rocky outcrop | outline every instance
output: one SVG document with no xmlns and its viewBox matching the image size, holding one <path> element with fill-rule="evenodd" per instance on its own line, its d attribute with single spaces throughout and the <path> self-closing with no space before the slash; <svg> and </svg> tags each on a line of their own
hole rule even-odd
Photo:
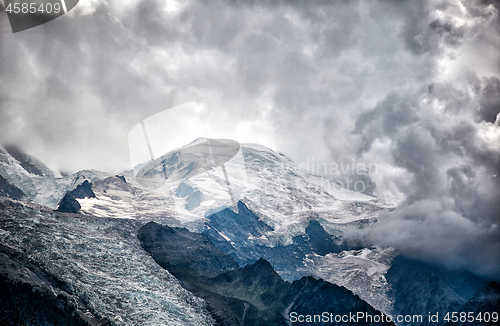
<svg viewBox="0 0 500 326">
<path fill-rule="evenodd" d="M 239 267 L 237 263 L 230 257 L 214 246 L 207 236 L 203 234 L 193 233 L 183 228 L 179 228 L 163 227 L 154 222 L 149 222 L 140 229 L 138 233 L 138 237 L 141 242 L 144 249 L 151 254 L 154 259 L 164 268 L 170 271 L 173 275 L 184 279 L 215 276 L 225 271 Z"/>
<path fill-rule="evenodd" d="M 394 306 L 393 315 L 400 315 L 407 316 L 418 315 L 427 316 L 429 312 L 434 313 L 438 313 L 441 318 L 448 312 L 458 311 L 457 309 L 470 300 L 478 290 L 484 286 L 484 282 L 480 279 L 469 272 L 465 271 L 451 271 L 426 263 L 402 256 L 398 256 L 393 260 L 392 265 L 386 275 L 387 282 L 391 285 L 391 290 L 389 294 L 394 300 Z M 401 325 L 436 325 L 436 323 L 428 320 L 423 320 L 423 322 L 402 322 Z"/>
<path fill-rule="evenodd" d="M 69 193 L 67 193 L 62 199 L 59 204 L 57 210 L 57 211 L 67 213 L 80 213 L 81 207 L 81 206 L 74 196 Z"/>
<path fill-rule="evenodd" d="M 312 277 L 305 277 L 292 283 L 283 281 L 267 260 L 260 259 L 239 269 L 233 259 L 214 246 L 207 236 L 190 232 L 186 229 L 169 227 L 150 222 L 140 229 L 138 235 L 143 247 L 159 265 L 168 270 L 181 281 L 183 286 L 197 296 L 202 297 L 208 304 L 207 308 L 218 325 L 248 325 L 257 326 L 288 325 L 299 319 L 313 318 L 306 325 L 319 325 L 324 323 L 326 318 L 333 318 L 337 315 L 355 315 L 359 312 L 380 318 L 381 314 L 368 304 L 346 289 Z M 361 319 L 355 323 L 359 325 L 394 325 L 388 322 L 372 322 Z"/>
<path fill-rule="evenodd" d="M 70 213 L 80 213 L 81 207 L 79 203 L 76 198 L 82 199 L 87 198 L 94 198 L 96 197 L 92 189 L 92 183 L 90 183 L 86 179 L 82 184 L 77 186 L 77 188 L 71 191 L 66 193 L 59 203 L 57 211 L 61 212 Z"/>
<path fill-rule="evenodd" d="M 462 305 L 454 306 L 450 311 L 456 312 L 458 320 L 457 322 L 453 322 L 453 314 L 447 315 L 452 321 L 443 320 L 446 315 L 444 315 L 443 319 L 439 326 L 451 325 L 452 326 L 481 325 L 498 325 L 500 321 L 500 313 L 499 309 L 500 305 L 500 284 L 494 281 L 491 281 L 477 292 L 469 301 Z M 467 316 L 467 319 L 473 316 L 473 321 L 471 322 L 468 320 L 464 322 L 460 322 L 460 317 L 462 313 L 462 316 Z"/>
<path fill-rule="evenodd" d="M 84 199 L 85 198 L 94 198 L 96 197 L 92 189 L 92 183 L 89 183 L 88 180 L 84 180 L 82 184 L 78 185 L 73 191 L 69 192 L 74 198 Z"/>
<path fill-rule="evenodd" d="M 296 270 L 304 265 L 304 260 L 308 254 L 315 254 L 324 255 L 330 253 L 337 253 L 346 249 L 340 237 L 336 237 L 328 233 L 317 220 L 311 219 L 303 234 L 298 235 L 292 238 L 292 243 L 285 245 L 270 246 L 265 244 L 260 245 L 261 237 L 267 235 L 272 234 L 273 228 L 268 225 L 243 203 L 238 201 L 238 214 L 228 208 L 207 216 L 204 232 L 217 247 L 232 257 L 241 265 L 254 262 L 261 257 L 271 262 L 278 272 Z"/>
</svg>

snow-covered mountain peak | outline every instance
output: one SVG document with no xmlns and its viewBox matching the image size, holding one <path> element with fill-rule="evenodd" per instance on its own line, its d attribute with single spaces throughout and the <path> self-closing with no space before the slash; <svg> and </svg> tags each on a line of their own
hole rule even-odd
<svg viewBox="0 0 500 326">
<path fill-rule="evenodd" d="M 188 147 L 194 145 L 203 143 L 207 142 L 207 138 L 202 136 L 200 136 L 190 143 L 181 147 L 182 148 Z"/>
<path fill-rule="evenodd" d="M 96 191 L 97 199 L 80 200 L 84 212 L 110 217 L 135 216 L 139 219 L 166 216 L 176 216 L 180 223 L 189 226 L 194 222 L 203 223 L 206 215 L 228 207 L 237 207 L 236 202 L 241 201 L 278 232 L 294 234 L 303 231 L 311 216 L 331 224 L 339 225 L 376 217 L 380 211 L 388 206 L 380 203 L 376 198 L 342 188 L 335 181 L 303 171 L 284 155 L 258 144 L 240 144 L 231 140 L 209 139 L 200 137 L 188 145 L 170 152 L 147 164 L 135 175 L 130 172 L 123 173 L 132 191 L 116 191 L 103 188 Z M 86 179 L 91 183 L 114 175 L 89 170 L 76 173 L 71 183 L 74 186 Z M 132 213 L 138 209 L 140 214 Z"/>
<path fill-rule="evenodd" d="M 223 165 L 237 154 L 240 149 L 240 144 L 232 140 L 218 139 L 198 138 L 190 144 L 169 152 L 156 159 L 151 161 L 142 168 L 137 174 L 137 179 L 141 182 L 148 186 L 158 186 L 166 181 L 169 182 L 181 181 L 196 175 L 213 169 Z"/>
<path fill-rule="evenodd" d="M 237 207 L 236 202 L 241 201 L 278 232 L 294 234 L 303 231 L 311 216 L 331 224 L 339 225 L 376 217 L 379 211 L 389 206 L 380 203 L 376 198 L 342 188 L 335 181 L 303 171 L 284 155 L 258 144 L 248 143 L 242 144 L 229 140 L 199 137 L 189 144 L 147 163 L 135 176 L 131 171 L 122 173 L 126 178 L 129 191 L 121 189 L 107 189 L 109 183 L 96 190 L 97 199 L 81 199 L 82 211 L 108 217 L 151 218 L 155 216 L 176 216 L 179 223 L 189 225 L 198 220 L 202 222 L 207 215 L 228 207 Z M 86 179 L 90 182 L 102 181 L 115 175 L 93 170 L 84 170 L 67 177 L 55 178 L 49 175 L 39 176 L 28 173 L 5 149 L 0 148 L 0 174 L 9 182 L 23 191 L 29 200 L 55 208 L 66 192 L 72 190 Z"/>
</svg>

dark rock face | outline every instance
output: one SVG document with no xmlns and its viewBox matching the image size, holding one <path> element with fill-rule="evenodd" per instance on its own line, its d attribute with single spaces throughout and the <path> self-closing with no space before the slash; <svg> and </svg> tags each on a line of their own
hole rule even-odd
<svg viewBox="0 0 500 326">
<path fill-rule="evenodd" d="M 491 312 L 495 311 L 500 314 L 498 310 L 500 307 L 500 284 L 492 281 L 485 287 L 479 290 L 472 298 L 468 303 L 463 306 L 462 311 L 472 311 Z"/>
<path fill-rule="evenodd" d="M 65 196 L 61 200 L 58 207 L 57 211 L 61 212 L 70 213 L 80 213 L 81 207 L 76 198 L 82 199 L 87 198 L 97 198 L 92 190 L 92 184 L 85 180 L 82 184 L 77 186 L 77 188 L 70 192 L 67 192 Z"/>
<path fill-rule="evenodd" d="M 454 306 L 450 311 L 457 311 L 459 316 L 461 312 L 466 314 L 466 315 L 472 312 L 475 319 L 474 322 L 448 322 L 443 319 L 439 326 L 451 325 L 455 326 L 478 325 L 498 325 L 500 322 L 500 285 L 493 280 L 484 287 L 479 290 L 469 301 L 462 305 Z"/>
<path fill-rule="evenodd" d="M 361 299 L 346 289 L 311 277 L 304 278 L 291 284 L 282 280 L 268 261 L 261 259 L 240 269 L 233 259 L 217 248 L 205 235 L 193 233 L 185 229 L 162 226 L 150 221 L 139 230 L 138 237 L 144 249 L 149 252 L 156 262 L 177 277 L 183 286 L 197 296 L 204 298 L 207 303 L 207 308 L 218 325 L 260 325 L 264 326 L 281 325 L 291 325 L 297 315 L 320 315 L 324 312 L 345 315 L 361 312 L 373 316 L 381 314 Z M 391 323 L 374 323 L 358 320 L 357 325 L 394 325 Z M 313 322 L 306 325 L 322 324 Z"/>
<path fill-rule="evenodd" d="M 251 236 L 257 238 L 273 229 L 265 223 L 244 204 L 241 200 L 238 204 L 238 214 L 228 208 L 207 216 L 206 228 L 204 232 L 217 247 L 232 257 L 241 265 L 252 263 L 262 257 L 270 262 L 277 271 L 291 270 L 295 267 L 303 266 L 303 261 L 307 254 L 317 254 L 324 255 L 328 253 L 338 253 L 345 249 L 341 239 L 327 233 L 318 221 L 311 220 L 304 234 L 294 237 L 291 245 L 271 247 L 259 245 L 258 240 L 251 240 Z M 222 236 L 219 232 L 230 238 L 231 242 Z"/>
<path fill-rule="evenodd" d="M 231 209 L 225 209 L 217 213 L 211 215 L 207 217 L 210 221 L 210 225 L 218 229 L 224 229 L 233 235 L 237 237 L 245 236 L 246 237 L 250 234 L 254 236 L 258 236 L 264 232 L 273 230 L 272 228 L 258 218 L 243 202 L 239 201 L 238 204 L 238 214 L 234 213 Z"/>
<path fill-rule="evenodd" d="M 171 228 L 167 226 L 162 226 L 153 222 L 149 222 L 140 229 L 138 233 L 138 237 L 141 242 L 144 249 L 149 252 L 158 264 L 169 271 L 178 278 L 182 276 L 187 277 L 214 276 L 231 269 L 239 267 L 237 263 L 230 257 L 226 255 L 216 247 L 213 244 L 205 235 L 190 232 L 186 229 L 182 228 Z"/>
<path fill-rule="evenodd" d="M 273 229 L 258 218 L 252 211 L 247 208 L 245 204 L 240 201 L 238 204 L 238 214 L 234 213 L 231 209 L 227 208 L 219 212 L 207 216 L 206 229 L 204 232 L 216 246 L 224 252 L 232 257 L 241 265 L 245 265 L 257 261 L 261 256 L 269 260 L 268 255 L 261 252 L 256 252 L 254 243 L 248 240 L 249 236 L 257 236 Z M 220 233 L 221 231 L 234 242 L 234 245 L 227 241 Z"/>
<path fill-rule="evenodd" d="M 309 224 L 304 233 L 306 234 L 295 237 L 294 241 L 301 250 L 305 253 L 310 253 L 314 252 L 320 255 L 325 255 L 329 253 L 338 253 L 342 251 L 341 247 L 337 244 L 334 237 L 326 232 L 318 221 L 312 220 Z"/>
<path fill-rule="evenodd" d="M 84 198 L 97 198 L 92 190 L 92 184 L 87 181 L 89 180 L 85 180 L 82 184 L 77 186 L 78 187 L 69 193 L 75 198 L 83 199 Z"/>
<path fill-rule="evenodd" d="M 0 196 L 8 197 L 15 200 L 22 200 L 25 196 L 24 192 L 17 187 L 9 183 L 4 177 L 0 175 Z"/>
<path fill-rule="evenodd" d="M 81 207 L 77 200 L 76 200 L 74 196 L 69 193 L 67 193 L 62 199 L 59 204 L 57 211 L 67 213 L 80 213 Z"/>
<path fill-rule="evenodd" d="M 88 192 L 88 195 L 91 196 L 94 190 L 99 191 L 106 193 L 110 190 L 117 190 L 132 193 L 130 194 L 135 194 L 134 188 L 129 185 L 126 181 L 126 179 L 122 176 L 117 175 L 112 177 L 108 177 L 103 180 L 97 180 L 92 184 L 89 183 L 90 187 L 90 191 L 92 191 L 92 193 Z M 88 198 L 94 198 L 90 197 Z"/>
<path fill-rule="evenodd" d="M 386 278 L 391 287 L 392 291 L 391 295 L 395 301 L 393 315 L 420 315 L 427 316 L 428 312 L 437 313 L 442 317 L 448 312 L 455 311 L 470 299 L 478 289 L 484 286 L 484 282 L 480 279 L 468 272 L 462 271 L 447 271 L 432 265 L 401 256 L 399 256 L 394 259 L 391 267 L 386 274 Z M 436 325 L 436 323 L 424 321 L 423 323 L 416 322 L 402 323 L 404 325 Z"/>
<path fill-rule="evenodd" d="M 393 323 L 385 321 L 381 313 L 377 311 L 364 301 L 345 288 L 334 285 L 320 279 L 318 280 L 312 277 L 304 277 L 301 279 L 293 282 L 285 297 L 286 302 L 288 303 L 290 316 L 303 316 L 306 325 L 325 325 L 329 324 L 350 325 L 393 325 Z M 344 321 L 339 323 L 335 321 L 335 316 L 346 316 Z M 307 322 L 308 314 L 311 321 Z M 358 315 L 360 313 L 364 314 L 362 316 Z M 352 319 L 355 314 L 356 318 Z M 323 312 L 327 312 L 326 316 Z M 295 320 L 291 319 L 292 323 Z M 296 313 L 292 315 L 291 312 Z"/>
<path fill-rule="evenodd" d="M 74 308 L 63 295 L 56 296 L 50 293 L 36 290 L 29 284 L 21 283 L 13 283 L 7 278 L 0 276 L 0 287 L 2 290 L 0 293 L 0 325 L 49 325 L 88 326 L 89 324 L 83 319 L 80 316 Z"/>
<path fill-rule="evenodd" d="M 272 267 L 270 263 L 264 259 L 260 259 L 256 262 L 248 265 L 242 268 L 238 268 L 222 273 L 215 277 L 206 280 L 205 284 L 215 289 L 219 293 L 242 300 L 247 301 L 259 309 L 267 309 L 277 302 L 289 285 L 289 283 L 284 282 Z"/>
<path fill-rule="evenodd" d="M 126 178 L 123 176 L 119 175 L 115 175 L 116 177 L 122 180 L 124 180 L 122 181 L 126 183 Z"/>
</svg>

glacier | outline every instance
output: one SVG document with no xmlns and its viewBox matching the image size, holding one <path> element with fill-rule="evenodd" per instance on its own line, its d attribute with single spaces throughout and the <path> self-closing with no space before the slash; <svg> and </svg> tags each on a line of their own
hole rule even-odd
<svg viewBox="0 0 500 326">
<path fill-rule="evenodd" d="M 153 259 L 141 248 L 136 232 L 142 223 L 128 219 L 99 218 L 76 214 L 56 213 L 44 206 L 33 204 L 24 204 L 0 197 L 0 240 L 2 251 L 9 250 L 11 256 L 26 256 L 27 260 L 57 280 L 56 283 L 44 281 L 37 270 L 32 270 L 25 265 L 17 266 L 11 262 L 1 264 L 0 274 L 8 274 L 12 280 L 35 285 L 39 288 L 55 295 L 63 295 L 73 300 L 83 313 L 90 317 L 105 317 L 114 325 L 213 325 L 213 320 L 206 310 L 204 301 L 182 288 L 175 277 L 155 263 Z M 2 262 L 9 258 L 3 257 Z"/>
</svg>

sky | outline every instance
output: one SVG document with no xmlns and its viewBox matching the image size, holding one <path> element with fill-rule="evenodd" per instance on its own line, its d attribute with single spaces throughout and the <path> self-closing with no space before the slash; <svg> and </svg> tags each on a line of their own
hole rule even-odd
<svg viewBox="0 0 500 326">
<path fill-rule="evenodd" d="M 0 143 L 17 145 L 55 170 L 70 172 L 91 168 L 117 172 L 130 167 L 129 132 L 144 119 L 174 107 L 162 120 L 175 140 L 196 139 L 200 130 L 242 142 L 260 143 L 280 152 L 312 171 L 342 180 L 362 181 L 366 186 L 365 192 L 398 205 L 395 210 L 385 213 L 375 227 L 351 234 L 364 240 L 393 246 L 409 256 L 500 278 L 500 176 L 500 2 L 492 0 L 392 0 L 268 1 L 82 0 L 67 14 L 39 27 L 13 34 L 3 8 L 0 14 Z M 347 170 L 354 165 L 371 167 L 365 171 L 348 174 L 338 172 L 339 165 Z M 205 128 L 198 128 L 194 121 L 201 121 Z M 331 169 L 318 171 L 326 163 Z M 178 110 L 188 105 L 194 110 Z"/>
</svg>

